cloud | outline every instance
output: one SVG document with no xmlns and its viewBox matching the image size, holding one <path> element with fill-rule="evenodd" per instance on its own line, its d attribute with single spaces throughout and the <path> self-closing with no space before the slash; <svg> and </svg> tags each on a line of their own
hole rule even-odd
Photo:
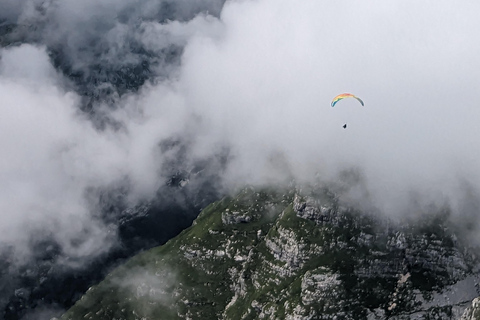
<svg viewBox="0 0 480 320">
<path fill-rule="evenodd" d="M 174 159 L 176 153 L 162 151 L 161 142 L 188 139 L 189 111 L 183 100 L 168 84 L 156 86 L 147 84 L 140 91 L 124 95 L 113 108 L 102 99 L 96 103 L 97 114 L 93 114 L 93 119 L 103 117 L 112 124 L 99 128 L 89 115 L 81 112 L 83 101 L 81 96 L 73 90 L 72 80 L 62 75 L 62 69 L 55 68 L 48 45 L 23 44 L 18 46 L 0 49 L 0 93 L 3 108 L 0 122 L 5 133 L 0 140 L 0 146 L 4 154 L 0 167 L 1 180 L 0 187 L 1 232 L 0 239 L 4 245 L 13 245 L 16 249 L 17 258 L 23 261 L 30 256 L 32 236 L 45 235 L 60 243 L 62 255 L 57 259 L 61 263 L 66 263 L 77 267 L 91 258 L 108 251 L 116 240 L 116 227 L 105 223 L 101 218 L 102 209 L 92 192 L 100 197 L 102 192 L 122 187 L 131 206 L 142 200 L 150 200 L 169 177 L 162 173 L 164 161 Z M 160 52 L 169 45 L 183 46 L 192 35 L 206 29 L 211 33 L 217 21 L 210 16 L 202 15 L 188 22 L 173 21 L 166 24 L 144 21 L 141 32 L 134 36 L 152 52 Z M 115 65 L 124 63 L 119 55 L 106 50 L 108 63 Z M 120 47 L 127 45 L 132 38 L 116 38 Z M 88 11 L 95 10 L 97 5 L 83 3 L 82 8 Z M 85 31 L 77 31 L 79 35 L 92 39 L 101 35 L 90 35 Z M 93 47 L 85 54 L 89 57 L 94 55 L 97 48 Z M 89 68 L 92 62 L 89 58 L 81 61 Z M 130 32 L 127 25 L 122 25 L 126 33 Z M 97 9 L 97 14 L 101 16 L 103 9 Z M 160 42 L 153 42 L 155 37 L 161 38 Z M 72 50 L 82 51 L 73 45 Z M 68 13 L 62 17 L 67 21 Z M 103 86 L 101 81 L 95 85 Z"/>
<path fill-rule="evenodd" d="M 0 21 L 15 22 L 18 17 L 21 13 L 24 5 L 28 0 L 5 0 L 0 3 Z"/>
<path fill-rule="evenodd" d="M 126 289 L 134 293 L 138 303 L 142 303 L 143 299 L 143 306 L 159 304 L 167 307 L 171 306 L 173 301 L 171 291 L 177 281 L 176 273 L 168 267 L 163 267 L 161 270 L 153 272 L 142 268 L 136 268 L 128 271 L 129 273 L 128 279 L 114 279 L 112 282 L 121 289 Z M 148 310 L 148 308 L 142 308 L 141 312 L 146 315 L 150 314 L 154 310 Z"/>
<path fill-rule="evenodd" d="M 358 4 L 344 2 L 295 4 L 291 1 L 267 2 L 228 2 L 222 12 L 223 34 L 221 40 L 198 36 L 190 42 L 184 53 L 181 83 L 189 104 L 200 117 L 208 132 L 199 138 L 200 153 L 208 145 L 211 149 L 220 144 L 231 146 L 234 157 L 229 174 L 233 180 L 245 182 L 275 178 L 281 173 L 272 169 L 271 158 L 283 157 L 294 176 L 307 179 L 317 173 L 331 175 L 348 166 L 358 166 L 362 169 L 379 206 L 392 211 L 406 201 L 412 189 L 434 197 L 458 198 L 456 194 L 458 178 L 466 178 L 478 188 L 478 144 L 479 128 L 476 123 L 480 112 L 476 106 L 475 85 L 478 81 L 478 45 L 470 40 L 478 23 L 472 15 L 478 5 L 471 2 L 460 8 L 444 1 L 435 6 L 411 2 L 387 4 L 376 1 Z M 363 109 L 354 101 L 343 101 L 334 108 L 328 106 L 332 97 L 341 92 L 354 92 L 366 102 Z M 347 131 L 340 128 L 345 122 L 349 125 Z"/>
<path fill-rule="evenodd" d="M 40 229 L 52 233 L 68 257 L 80 259 L 103 252 L 115 242 L 115 227 L 103 223 L 86 195 L 87 190 L 113 189 L 126 184 L 130 203 L 153 198 L 173 170 L 172 163 L 187 172 L 201 160 L 222 178 L 222 184 L 232 189 L 245 184 L 270 184 L 288 181 L 337 180 L 340 173 L 353 167 L 364 179 L 359 197 L 365 197 L 381 210 L 397 214 L 409 209 L 413 194 L 428 203 L 449 204 L 458 212 L 476 211 L 477 205 L 464 205 L 464 199 L 480 188 L 480 152 L 477 95 L 480 72 L 479 47 L 474 40 L 480 23 L 475 15 L 480 5 L 470 0 L 460 5 L 449 2 L 381 1 L 296 2 L 291 0 L 229 1 L 168 2 L 142 1 L 133 5 L 128 1 L 4 1 L 3 19 L 19 23 L 8 48 L 0 49 L 1 148 L 0 175 L 0 241 L 12 244 L 28 255 L 28 239 Z M 365 107 L 346 99 L 331 109 L 330 100 L 341 92 L 351 92 L 363 98 Z M 94 97 L 92 113 L 86 114 L 85 97 Z M 164 150 L 165 144 L 181 147 Z"/>
<path fill-rule="evenodd" d="M 88 210 L 84 197 L 85 188 L 91 185 L 106 185 L 113 179 L 118 178 L 122 171 L 115 172 L 118 162 L 117 158 L 121 159 L 121 149 L 115 149 L 104 135 L 99 136 L 90 123 L 77 114 L 78 96 L 71 92 L 65 92 L 59 84 L 61 78 L 51 65 L 44 48 L 23 45 L 19 47 L 2 50 L 0 65 L 0 95 L 2 99 L 2 115 L 0 120 L 4 133 L 0 139 L 0 146 L 3 155 L 0 164 L 1 181 L 0 186 L 1 228 L 0 239 L 3 244 L 15 245 L 20 252 L 27 250 L 30 236 L 39 230 L 47 230 L 54 234 L 55 239 L 61 241 L 64 251 L 73 257 L 80 255 L 84 257 L 98 253 L 101 247 L 108 248 L 108 233 L 104 226 L 97 224 Z M 71 241 L 83 233 L 90 235 L 92 239 L 80 243 L 74 251 Z M 89 161 L 94 161 L 96 165 L 90 170 Z M 88 243 L 94 244 L 88 248 L 84 245 Z"/>
</svg>

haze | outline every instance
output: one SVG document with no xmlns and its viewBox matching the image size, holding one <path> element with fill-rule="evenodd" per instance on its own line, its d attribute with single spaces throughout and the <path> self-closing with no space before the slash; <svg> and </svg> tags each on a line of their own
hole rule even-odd
<svg viewBox="0 0 480 320">
<path fill-rule="evenodd" d="M 0 241 L 17 249 L 19 259 L 28 255 L 28 241 L 33 232 L 52 234 L 68 255 L 81 259 L 107 250 L 114 241 L 116 231 L 96 218 L 96 209 L 85 198 L 86 190 L 108 188 L 130 181 L 129 199 L 133 205 L 141 199 L 151 199 L 166 179 L 161 169 L 167 158 L 159 149 L 160 142 L 180 139 L 188 144 L 188 162 L 213 158 L 228 149 L 227 169 L 218 170 L 223 186 L 230 190 L 247 184 L 260 185 L 292 181 L 311 182 L 318 178 L 335 182 L 340 171 L 353 168 L 362 174 L 370 205 L 389 215 L 402 214 L 410 207 L 413 193 L 426 203 L 449 204 L 457 214 L 477 215 L 477 205 L 465 205 L 466 189 L 474 200 L 480 185 L 480 140 L 478 94 L 480 79 L 479 45 L 476 39 L 480 24 L 476 14 L 480 9 L 480 4 L 471 0 L 455 4 L 450 1 L 294 1 L 288 0 L 228 1 L 222 6 L 222 1 L 180 2 L 172 18 L 160 22 L 149 15 L 162 2 L 142 0 L 134 6 L 125 1 L 46 2 L 26 1 L 3 1 L 0 18 L 23 26 L 34 25 L 39 29 L 18 28 L 26 43 L 13 43 L 0 50 L 1 151 L 0 176 Z M 140 63 L 139 54 L 130 50 L 132 41 L 149 50 L 153 66 L 147 82 L 138 90 L 119 92 L 94 102 L 94 118 L 82 111 L 82 94 L 63 71 L 55 68 L 51 58 L 52 48 L 61 48 L 73 71 L 92 72 L 93 65 L 113 66 Z M 329 102 L 336 94 L 350 92 L 362 97 L 365 107 L 353 99 L 341 101 L 332 109 Z M 171 45 L 183 48 L 179 61 L 170 63 L 160 58 Z M 108 83 L 99 81 L 98 92 L 110 87 Z"/>
</svg>

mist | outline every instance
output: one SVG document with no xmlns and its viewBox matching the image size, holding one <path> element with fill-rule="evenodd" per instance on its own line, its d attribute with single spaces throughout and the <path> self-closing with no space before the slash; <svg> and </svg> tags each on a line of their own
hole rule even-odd
<svg viewBox="0 0 480 320">
<path fill-rule="evenodd" d="M 457 217 L 475 217 L 479 212 L 475 201 L 480 185 L 480 135 L 477 91 L 480 83 L 479 45 L 474 40 L 480 24 L 475 15 L 480 5 L 470 0 L 459 5 L 445 1 L 337 2 L 276 0 L 246 1 L 136 1 L 4 1 L 0 5 L 1 26 L 14 25 L 13 32 L 2 32 L 0 55 L 1 147 L 0 176 L 0 242 L 15 248 L 16 260 L 29 260 L 32 235 L 47 235 L 60 244 L 63 256 L 57 262 L 79 268 L 83 262 L 108 251 L 117 242 L 117 226 L 99 219 L 100 208 L 91 201 L 91 190 L 125 189 L 128 206 L 154 199 L 160 189 L 177 170 L 191 171 L 197 163 L 207 163 L 219 189 L 229 193 L 248 184 L 260 186 L 293 182 L 338 181 L 342 171 L 353 169 L 361 175 L 363 192 L 346 194 L 392 217 L 412 212 L 412 201 L 421 199 L 422 205 L 448 205 Z M 364 108 L 351 98 L 341 101 L 333 109 L 329 103 L 334 96 L 347 91 L 363 98 Z M 165 151 L 161 145 L 174 145 Z"/>
<path fill-rule="evenodd" d="M 198 138 L 197 150 L 200 154 L 221 144 L 229 145 L 234 155 L 225 178 L 239 184 L 281 180 L 287 173 L 299 180 L 308 180 L 315 174 L 333 178 L 342 170 L 352 166 L 360 168 L 375 203 L 385 211 L 402 212 L 401 207 L 407 206 L 411 192 L 420 192 L 430 201 L 450 201 L 455 207 L 460 198 L 459 183 L 464 180 L 478 189 L 478 120 L 479 112 L 474 94 L 478 81 L 478 46 L 470 40 L 477 26 L 471 13 L 475 11 L 472 3 L 459 7 L 443 2 L 433 8 L 430 4 L 402 3 L 387 4 L 373 1 L 367 4 L 339 3 L 306 3 L 295 5 L 288 1 L 228 2 L 221 14 L 224 32 L 221 38 L 198 38 L 191 41 L 185 49 L 180 83 L 191 106 L 200 116 L 201 126 L 207 127 Z M 329 106 L 332 97 L 341 92 L 354 92 L 366 102 L 363 108 L 355 101 L 341 101 L 334 109 Z M 348 122 L 346 131 L 340 126 Z"/>
</svg>

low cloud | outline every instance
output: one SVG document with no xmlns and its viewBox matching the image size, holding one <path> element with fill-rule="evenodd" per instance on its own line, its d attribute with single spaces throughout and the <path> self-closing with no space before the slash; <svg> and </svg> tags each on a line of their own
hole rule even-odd
<svg viewBox="0 0 480 320">
<path fill-rule="evenodd" d="M 18 253 L 25 251 L 30 240 L 30 235 L 40 231 L 47 230 L 54 234 L 54 238 L 60 241 L 65 252 L 74 257 L 78 255 L 84 257 L 98 254 L 100 247 L 108 248 L 108 233 L 105 226 L 97 224 L 89 211 L 84 195 L 86 188 L 92 186 L 105 186 L 122 176 L 121 163 L 124 159 L 122 148 L 115 148 L 115 142 L 105 133 L 100 134 L 94 129 L 89 121 L 78 113 L 78 96 L 74 93 L 64 91 L 60 84 L 62 78 L 51 65 L 44 48 L 27 45 L 2 50 L 0 68 L 0 95 L 2 99 L 2 116 L 0 121 L 4 132 L 0 141 L 2 156 L 0 171 L 2 177 L 0 186 L 1 226 L 0 239 L 2 243 L 22 248 Z M 72 248 L 71 240 L 87 233 L 92 238 L 79 243 L 76 251 Z M 91 168 L 88 158 L 94 159 L 95 167 Z"/>
<path fill-rule="evenodd" d="M 233 180 L 247 183 L 278 179 L 285 170 L 298 179 L 308 179 L 315 175 L 332 176 L 353 165 L 362 171 L 375 202 L 382 210 L 397 212 L 408 204 L 410 192 L 420 192 L 427 200 L 457 202 L 460 197 L 458 185 L 464 178 L 475 188 L 479 188 L 478 145 L 480 109 L 476 107 L 475 96 L 480 61 L 475 57 L 480 48 L 471 40 L 477 23 L 472 14 L 476 6 L 473 2 L 460 8 L 444 1 L 435 7 L 411 2 L 386 5 L 375 0 L 368 4 L 314 3 L 295 5 L 291 1 L 228 2 L 221 15 L 224 31 L 221 39 L 198 37 L 192 40 L 185 50 L 180 83 L 188 102 L 201 119 L 207 133 L 199 137 L 200 154 L 223 143 L 231 148 L 234 159 L 227 175 Z M 355 100 L 342 102 L 332 109 L 329 104 L 333 96 L 343 92 L 354 92 L 366 102 L 363 108 Z M 275 170 L 274 159 L 282 162 L 281 170 Z M 347 130 L 341 127 L 348 122 Z"/>
<path fill-rule="evenodd" d="M 115 241 L 116 227 L 104 224 L 85 192 L 124 186 L 131 204 L 153 197 L 168 178 L 164 169 L 182 155 L 182 170 L 190 170 L 200 161 L 206 162 L 222 179 L 220 184 L 230 190 L 246 184 L 261 185 L 291 181 L 338 180 L 340 173 L 355 167 L 362 179 L 361 191 L 353 192 L 348 197 L 366 198 L 375 208 L 392 215 L 409 211 L 412 197 L 440 205 L 447 203 L 458 214 L 477 215 L 477 205 L 465 205 L 466 190 L 475 195 L 480 186 L 480 133 L 477 97 L 480 65 L 478 44 L 474 41 L 480 23 L 475 14 L 480 8 L 473 0 L 459 6 L 444 0 L 433 4 L 410 1 L 387 3 L 378 0 L 356 3 L 345 1 L 300 3 L 289 0 L 210 2 L 144 2 L 134 7 L 127 1 L 48 1 L 7 2 L 6 19 L 18 23 L 9 47 L 1 49 L 0 72 L 0 95 L 2 103 L 0 147 L 3 155 L 0 164 L 0 241 L 13 244 L 28 254 L 28 238 L 39 229 L 51 231 L 68 256 L 85 257 L 107 250 Z M 352 92 L 365 100 L 364 108 L 354 100 L 343 100 L 331 109 L 330 99 L 342 92 Z M 182 145 L 182 153 L 162 150 L 164 144 Z M 85 105 L 85 98 L 90 98 L 90 113 Z"/>
</svg>

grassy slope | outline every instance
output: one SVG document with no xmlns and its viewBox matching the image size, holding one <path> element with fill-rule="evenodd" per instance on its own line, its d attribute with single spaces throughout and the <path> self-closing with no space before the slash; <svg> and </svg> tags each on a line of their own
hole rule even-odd
<svg viewBox="0 0 480 320">
<path fill-rule="evenodd" d="M 234 198 L 227 198 L 206 207 L 192 226 L 164 245 L 139 254 L 113 272 L 100 284 L 91 288 L 83 298 L 64 315 L 61 319 L 179 319 L 189 317 L 193 319 L 258 319 L 261 313 L 274 315 L 280 319 L 299 311 L 304 315 L 318 313 L 328 317 L 347 315 L 356 319 L 366 318 L 369 309 L 383 309 L 387 316 L 408 312 L 415 308 L 414 289 L 427 292 L 451 281 L 441 268 L 437 271 L 413 264 L 408 266 L 411 277 L 402 287 L 398 287 L 399 275 L 405 274 L 405 251 L 388 245 L 400 234 L 398 230 L 379 230 L 380 223 L 373 218 L 347 209 L 340 213 L 333 197 L 319 198 L 323 204 L 327 203 L 333 211 L 328 223 L 320 223 L 298 217 L 294 209 L 294 193 L 256 192 L 251 189 L 246 189 Z M 432 225 L 420 225 L 405 233 L 410 251 L 415 259 L 425 257 L 430 241 L 442 241 L 443 247 L 435 249 L 445 257 L 455 253 L 441 222 L 433 219 Z M 283 248 L 282 253 L 298 249 L 299 253 L 286 257 L 274 257 L 271 244 Z M 327 287 L 318 286 L 315 281 L 329 277 L 334 280 Z M 313 301 L 303 301 L 310 291 L 317 295 Z M 390 310 L 393 296 L 397 307 Z M 237 219 L 235 223 L 225 223 L 229 218 Z M 359 270 L 368 270 L 364 276 Z M 372 240 L 366 244 L 365 237 Z M 279 274 L 284 271 L 290 271 L 283 275 Z"/>
<path fill-rule="evenodd" d="M 227 198 L 212 204 L 205 208 L 192 226 L 164 245 L 144 252 L 132 258 L 125 264 L 115 270 L 100 284 L 91 288 L 61 319 L 138 319 L 144 317 L 148 319 L 179 319 L 178 314 L 200 314 L 206 318 L 214 318 L 221 314 L 232 295 L 228 271 L 239 264 L 233 259 L 226 257 L 217 257 L 214 262 L 193 258 L 194 263 L 184 256 L 185 247 L 198 250 L 197 254 L 201 255 L 204 248 L 216 249 L 225 246 L 225 239 L 234 238 L 229 251 L 236 250 L 242 254 L 244 248 L 256 246 L 258 229 L 267 233 L 275 218 L 282 210 L 282 196 L 263 193 L 256 193 L 248 189 L 235 198 Z M 167 296 L 174 297 L 165 303 L 156 297 L 144 296 L 135 298 L 135 288 L 118 285 L 131 276 L 132 269 L 135 274 L 154 275 L 164 270 L 170 270 L 175 281 L 171 286 L 163 287 Z M 221 214 L 227 211 L 244 211 L 255 218 L 252 222 L 223 226 Z M 265 203 L 272 203 L 272 208 L 267 214 L 263 211 Z"/>
</svg>

